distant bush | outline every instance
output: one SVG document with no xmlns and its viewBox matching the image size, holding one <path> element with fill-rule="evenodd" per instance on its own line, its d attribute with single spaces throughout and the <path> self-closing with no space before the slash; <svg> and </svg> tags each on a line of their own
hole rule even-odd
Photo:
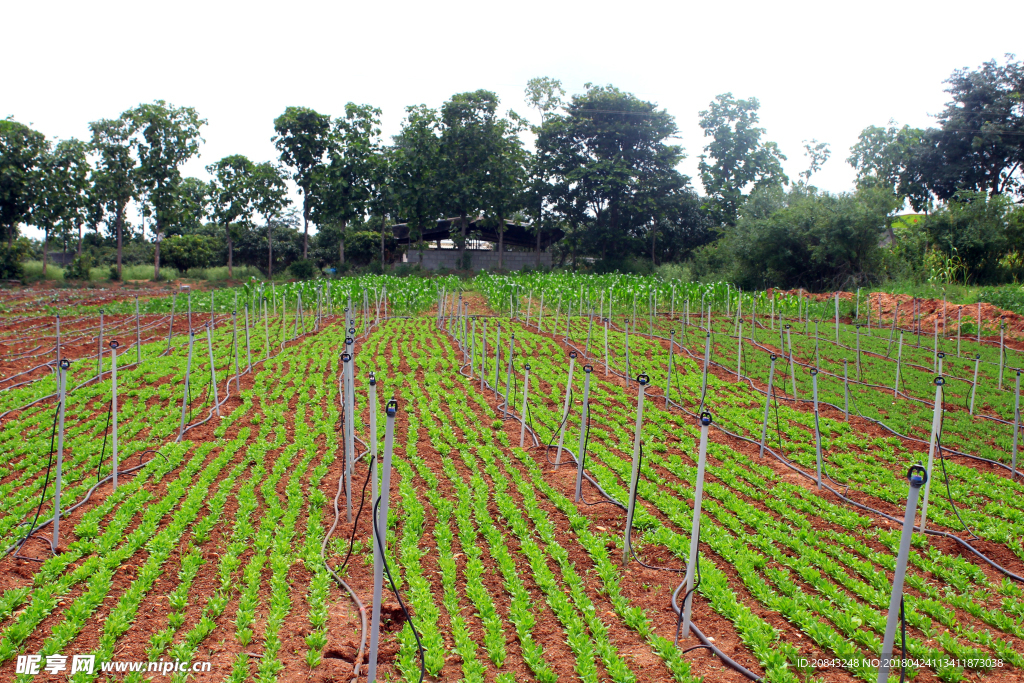
<svg viewBox="0 0 1024 683">
<path fill-rule="evenodd" d="M 4 242 L 0 242 L 0 279 L 22 279 L 24 276 L 24 267 L 22 262 L 31 251 L 31 245 L 27 239 L 23 238 L 19 238 L 10 247 Z"/>
<path fill-rule="evenodd" d="M 94 266 L 93 260 L 89 254 L 84 253 L 75 257 L 71 263 L 64 271 L 64 280 L 90 281 L 91 270 Z"/>
<path fill-rule="evenodd" d="M 179 271 L 184 271 L 196 268 L 205 268 L 211 264 L 215 256 L 215 247 L 213 239 L 202 235 L 181 235 L 168 238 L 162 242 L 161 247 L 162 260 Z"/>
<path fill-rule="evenodd" d="M 289 270 L 294 278 L 301 280 L 307 280 L 313 278 L 318 271 L 316 264 L 311 260 L 300 260 L 294 262 L 289 266 Z"/>
</svg>

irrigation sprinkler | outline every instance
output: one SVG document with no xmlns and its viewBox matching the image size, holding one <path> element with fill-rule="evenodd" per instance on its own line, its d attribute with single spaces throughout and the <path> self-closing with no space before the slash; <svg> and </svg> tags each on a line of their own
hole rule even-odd
<svg viewBox="0 0 1024 683">
<path fill-rule="evenodd" d="M 190 329 L 188 333 L 189 337 L 189 342 L 186 369 L 181 408 L 181 413 L 179 434 L 175 442 L 180 442 L 183 438 L 186 416 L 189 400 L 189 393 L 190 375 L 192 359 L 194 339 L 194 332 Z"/>
<path fill-rule="evenodd" d="M 563 407 L 559 438 L 558 449 L 556 454 L 555 467 L 559 467 L 563 448 L 565 428 L 568 417 L 570 404 L 570 400 L 575 360 L 577 356 L 577 352 L 573 351 L 570 354 L 570 362 Z"/>
<path fill-rule="evenodd" d="M 759 457 L 763 458 L 765 449 L 769 411 L 772 393 L 772 388 L 775 364 L 777 358 L 777 354 L 770 354 L 770 363 L 768 383 L 766 397 L 762 427 L 762 433 L 760 443 Z"/>
<path fill-rule="evenodd" d="M 586 439 L 589 420 L 589 389 L 591 373 L 593 369 L 591 365 L 587 364 L 583 366 L 584 374 L 584 388 L 582 409 L 578 457 L 577 462 L 577 472 L 575 482 L 575 502 L 579 503 L 581 499 L 581 488 L 583 475 L 587 441 Z"/>
<path fill-rule="evenodd" d="M 690 546 L 685 580 L 686 592 L 684 596 L 682 634 L 689 634 L 695 574 L 698 558 L 701 511 L 709 428 L 713 421 L 710 412 L 701 412 L 699 418 L 701 429 L 699 445 L 698 470 L 695 485 L 693 511 Z"/>
<path fill-rule="evenodd" d="M 509 403 L 512 374 L 512 367 L 514 355 L 514 345 L 515 337 L 513 333 L 510 338 L 510 347 L 508 355 L 507 371 L 506 376 L 506 386 L 503 409 L 503 418 L 507 418 L 509 411 Z"/>
<path fill-rule="evenodd" d="M 593 323 L 594 316 L 593 314 L 592 303 L 591 301 L 589 316 L 588 331 L 587 340 L 585 348 L 585 357 L 590 357 L 590 347 L 592 335 Z"/>
<path fill-rule="evenodd" d="M 374 581 L 370 639 L 370 651 L 368 663 L 367 679 L 369 683 L 374 683 L 376 679 L 383 583 L 384 562 L 383 549 L 386 545 L 387 519 L 389 504 L 389 494 L 394 434 L 394 424 L 397 411 L 397 402 L 393 399 L 388 401 L 385 409 L 386 417 L 385 439 L 382 470 L 381 492 L 373 507 L 372 516 L 372 524 L 376 541 L 374 545 Z"/>
<path fill-rule="evenodd" d="M 937 370 L 938 364 L 938 319 L 937 317 L 933 324 L 933 365 Z M 936 371 L 940 374 L 941 374 L 941 371 Z M 1001 387 L 1001 381 L 1000 384 Z"/>
<path fill-rule="evenodd" d="M 791 338 L 791 325 L 786 323 L 785 328 L 787 345 L 788 349 L 789 361 L 793 394 L 793 398 L 797 399 L 797 389 L 795 379 L 795 365 L 793 357 Z"/>
<path fill-rule="evenodd" d="M 817 468 L 817 487 L 820 491 L 822 482 L 822 460 L 821 437 L 819 418 L 818 397 L 817 382 L 818 370 L 813 368 L 810 371 L 812 378 L 813 402 L 814 413 L 815 433 L 816 460 Z"/>
<path fill-rule="evenodd" d="M 925 483 L 921 512 L 921 519 L 919 529 L 921 533 L 925 533 L 926 527 L 926 522 L 934 454 L 937 448 L 942 416 L 942 389 L 944 382 L 944 377 L 937 376 L 934 381 L 936 388 L 934 403 L 932 427 L 929 449 L 928 463 L 926 469 L 929 478 Z"/>
<path fill-rule="evenodd" d="M 103 345 L 104 312 L 103 309 L 100 309 L 100 319 L 98 343 L 97 364 L 97 376 L 100 381 L 102 381 L 103 372 L 102 369 Z"/>
<path fill-rule="evenodd" d="M 483 329 L 481 339 L 481 343 L 482 347 L 481 356 L 480 387 L 482 393 L 485 388 L 486 362 L 487 322 L 486 317 L 483 321 Z"/>
<path fill-rule="evenodd" d="M 237 311 L 232 311 L 233 337 L 234 363 L 235 367 L 236 390 L 241 394 L 239 365 L 238 358 L 238 346 L 237 323 Z"/>
<path fill-rule="evenodd" d="M 629 337 L 629 328 L 627 323 L 625 339 L 625 359 L 626 371 L 625 376 L 626 380 L 627 388 L 628 389 L 630 385 L 630 360 Z"/>
<path fill-rule="evenodd" d="M 839 299 L 838 292 L 836 292 L 834 297 L 835 305 L 835 332 L 836 342 L 838 345 L 840 341 L 839 332 Z"/>
<path fill-rule="evenodd" d="M 345 412 L 344 424 L 345 474 L 346 502 L 347 523 L 352 523 L 352 497 L 351 478 L 354 459 L 353 417 L 354 405 L 351 376 L 353 369 L 351 353 L 345 352 L 340 356 L 343 363 L 344 391 L 343 399 Z"/>
<path fill-rule="evenodd" d="M 909 468 L 907 476 L 910 485 L 893 582 L 886 627 L 882 648 L 877 683 L 887 683 L 893 662 L 894 641 L 899 618 L 902 612 L 903 588 L 913 531 L 914 520 L 921 487 L 929 482 L 929 474 L 919 463 Z"/>
<path fill-rule="evenodd" d="M 710 333 L 707 333 L 705 339 L 705 346 L 704 361 L 702 373 L 702 380 L 701 401 L 698 413 L 702 411 L 706 394 L 710 356 Z"/>
<path fill-rule="evenodd" d="M 170 318 L 168 337 L 166 353 L 170 353 L 171 341 L 173 334 L 173 326 L 175 309 L 176 299 L 176 292 L 172 296 L 172 302 Z"/>
<path fill-rule="evenodd" d="M 1002 390 L 1005 360 L 1005 321 L 1000 321 L 1000 355 L 999 366 L 998 387 L 1000 391 Z"/>
<path fill-rule="evenodd" d="M 265 329 L 265 358 L 269 360 L 269 325 L 267 311 L 267 301 L 265 297 L 262 297 L 263 318 Z"/>
<path fill-rule="evenodd" d="M 371 501 L 375 501 L 377 497 L 378 477 L 378 465 L 377 461 L 378 449 L 377 424 L 377 392 L 376 388 L 377 382 L 374 371 L 369 374 L 369 422 L 370 426 L 369 445 L 371 456 Z"/>
<path fill-rule="evenodd" d="M 889 347 L 891 350 L 891 345 L 895 331 L 898 325 L 899 307 L 899 302 L 897 298 L 894 309 L 894 314 L 888 342 Z"/>
<path fill-rule="evenodd" d="M 742 354 L 743 330 L 743 324 L 741 319 L 739 319 L 737 327 L 738 336 L 737 351 L 737 380 L 741 380 Z"/>
<path fill-rule="evenodd" d="M 943 361 L 945 354 L 942 352 L 937 352 L 936 354 L 937 370 L 937 374 L 941 376 L 943 373 Z"/>
<path fill-rule="evenodd" d="M 249 306 L 247 302 L 244 307 L 245 321 L 245 336 L 247 356 L 248 373 L 252 373 L 252 359 L 250 341 L 249 316 Z"/>
<path fill-rule="evenodd" d="M 896 364 L 896 370 L 894 382 L 893 396 L 896 400 L 898 393 L 901 364 L 901 358 L 903 342 L 903 334 L 901 330 L 899 335 L 898 346 L 898 350 Z"/>
<path fill-rule="evenodd" d="M 64 358 L 59 365 L 59 375 L 58 440 L 57 460 L 55 474 L 55 483 L 53 529 L 53 536 L 51 542 L 51 551 L 56 555 L 59 544 L 59 525 L 61 513 L 61 493 L 64 440 L 65 411 L 67 376 L 71 362 Z"/>
<path fill-rule="evenodd" d="M 212 323 L 207 323 L 207 337 L 210 366 L 210 380 L 213 393 L 213 401 L 217 416 L 221 415 L 219 408 L 219 404 L 217 386 L 217 382 L 212 345 L 212 338 L 213 330 Z"/>
<path fill-rule="evenodd" d="M 669 404 L 669 398 L 671 390 L 673 365 L 674 339 L 674 329 L 670 333 L 670 343 L 667 376 L 665 394 L 665 408 L 667 411 Z"/>
<path fill-rule="evenodd" d="M 116 492 L 118 481 L 118 433 L 117 428 L 118 424 L 117 419 L 118 413 L 117 390 L 117 354 L 116 350 L 119 346 L 118 340 L 111 340 L 109 344 L 111 351 L 112 366 L 111 405 L 112 429 L 112 459 L 113 467 L 112 476 L 113 490 Z"/>
<path fill-rule="evenodd" d="M 525 436 L 527 409 L 527 405 L 529 382 L 530 365 L 527 362 L 524 366 L 525 373 L 524 384 L 524 391 L 521 414 L 522 418 L 521 423 L 520 448 L 524 448 L 525 442 Z"/>
<path fill-rule="evenodd" d="M 141 333 L 139 309 L 138 296 L 135 296 L 136 327 L 136 339 L 137 359 L 137 363 L 141 363 Z"/>
<path fill-rule="evenodd" d="M 640 469 L 641 437 L 645 391 L 649 378 L 644 374 L 639 374 L 636 379 L 639 386 L 638 395 L 631 476 L 630 490 L 624 539 L 622 564 L 627 566 L 631 550 L 631 531 L 635 510 L 638 481 Z"/>
<path fill-rule="evenodd" d="M 475 374 L 475 350 L 476 344 L 475 323 L 476 321 L 474 317 L 471 323 L 471 341 L 470 354 L 471 376 Z"/>
<path fill-rule="evenodd" d="M 861 380 L 861 356 L 860 333 L 860 326 L 859 324 L 855 326 L 856 330 L 856 378 L 859 383 Z"/>
<path fill-rule="evenodd" d="M 844 390 L 844 411 L 845 421 L 849 422 L 850 418 L 849 409 L 849 391 L 848 368 L 848 360 L 844 358 L 844 370 L 843 374 Z"/>
<path fill-rule="evenodd" d="M 978 378 L 981 354 L 975 354 L 975 363 L 974 376 L 971 389 L 969 414 L 973 416 L 974 414 L 974 410 L 976 390 L 978 383 Z"/>
<path fill-rule="evenodd" d="M 609 318 L 603 318 L 604 328 L 604 353 L 605 375 L 608 378 L 610 372 L 609 365 L 608 333 L 609 327 Z"/>
<path fill-rule="evenodd" d="M 501 323 L 498 321 L 497 337 L 495 345 L 495 352 L 496 356 L 495 365 L 495 373 L 494 390 L 496 399 L 499 395 L 500 370 L 501 332 Z"/>
<path fill-rule="evenodd" d="M 1016 461 L 1018 442 L 1018 436 L 1020 428 L 1020 382 L 1021 372 L 1019 368 L 1016 372 L 1015 385 L 1014 434 L 1011 461 L 1011 481 L 1015 480 L 1016 476 Z"/>
</svg>

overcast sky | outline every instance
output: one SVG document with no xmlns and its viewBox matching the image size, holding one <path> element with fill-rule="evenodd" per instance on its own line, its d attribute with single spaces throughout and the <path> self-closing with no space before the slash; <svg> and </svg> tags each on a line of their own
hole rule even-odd
<svg viewBox="0 0 1024 683">
<path fill-rule="evenodd" d="M 289 105 L 301 105 L 339 116 L 346 102 L 369 103 L 383 109 L 383 130 L 388 137 L 399 130 L 405 106 L 423 103 L 435 108 L 454 93 L 484 88 L 498 92 L 503 105 L 537 121 L 537 114 L 525 106 L 523 91 L 528 78 L 544 75 L 560 79 L 570 95 L 582 91 L 584 83 L 611 84 L 660 105 L 675 116 L 688 157 L 681 167 L 702 193 L 695 166 L 704 144 L 698 114 L 719 92 L 760 99 L 762 126 L 788 157 L 785 167 L 792 178 L 807 166 L 801 141 L 813 138 L 831 143 L 833 155 L 812 183 L 833 193 L 852 189 L 854 174 L 845 160 L 861 129 L 894 118 L 901 124 L 928 126 L 946 102 L 943 82 L 956 67 L 976 67 L 1007 52 L 1024 53 L 1024 1 L 1003 0 L 972 6 L 961 2 L 652 2 L 648 1 L 376 2 L 227 3 L 216 0 L 168 2 L 12 2 L 3 7 L 5 68 L 0 88 L 0 111 L 51 136 L 88 138 L 87 123 L 156 99 L 195 107 L 207 121 L 200 158 L 189 162 L 183 173 L 206 178 L 205 165 L 229 154 L 244 153 L 256 162 L 275 158 L 272 121 Z"/>
</svg>

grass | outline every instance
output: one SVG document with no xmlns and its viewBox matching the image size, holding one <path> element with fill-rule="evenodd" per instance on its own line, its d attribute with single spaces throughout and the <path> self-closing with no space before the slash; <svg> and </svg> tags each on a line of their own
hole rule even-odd
<svg viewBox="0 0 1024 683">
<path fill-rule="evenodd" d="M 229 279 L 227 266 L 191 269 L 183 272 L 169 266 L 161 266 L 160 272 L 161 280 L 188 279 L 221 282 Z M 42 271 L 42 262 L 33 260 L 24 262 L 25 282 L 30 283 L 44 280 L 60 282 L 69 281 L 65 279 L 65 269 L 51 263 L 47 265 L 47 272 L 44 278 Z M 123 281 L 140 280 L 154 280 L 154 267 L 150 264 L 122 266 L 122 277 Z M 263 275 L 259 269 L 251 266 L 234 267 L 234 280 L 248 280 L 251 276 L 263 281 Z M 110 269 L 107 265 L 91 268 L 89 282 L 110 282 Z"/>
</svg>

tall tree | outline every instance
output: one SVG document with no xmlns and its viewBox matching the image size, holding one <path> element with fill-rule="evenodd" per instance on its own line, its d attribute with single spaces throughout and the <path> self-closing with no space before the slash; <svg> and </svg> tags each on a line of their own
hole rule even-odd
<svg viewBox="0 0 1024 683">
<path fill-rule="evenodd" d="M 711 208 L 721 223 L 734 224 L 739 207 L 744 201 L 747 191 L 775 184 L 788 184 L 789 180 L 783 171 L 782 164 L 786 159 L 774 142 L 762 142 L 761 138 L 766 129 L 758 126 L 759 120 L 757 112 L 760 106 L 757 98 L 737 99 L 730 93 L 723 93 L 710 102 L 709 109 L 700 112 L 699 124 L 704 131 L 704 136 L 713 138 L 705 147 L 699 163 L 702 183 L 712 203 Z"/>
<path fill-rule="evenodd" d="M 308 226 L 313 203 L 311 193 L 316 172 L 321 167 L 330 146 L 331 132 L 331 120 L 329 115 L 320 114 L 312 109 L 304 107 L 288 107 L 283 114 L 275 119 L 274 124 L 276 135 L 271 139 L 279 151 L 281 162 L 294 170 L 293 179 L 298 185 L 303 195 L 303 219 L 304 225 L 303 248 L 303 259 L 308 258 Z"/>
<path fill-rule="evenodd" d="M 542 171 L 545 165 L 540 152 L 530 158 L 526 191 L 524 202 L 528 214 L 532 217 L 533 227 L 536 237 L 536 266 L 540 268 L 541 240 L 546 221 L 545 200 L 549 189 Z M 541 116 L 541 126 L 533 128 L 534 135 L 539 135 L 548 116 L 563 106 L 564 89 L 560 80 L 548 77 L 537 77 L 529 80 L 525 92 L 526 101 L 529 106 L 538 110 Z"/>
<path fill-rule="evenodd" d="M 560 217 L 574 229 L 584 227 L 571 242 L 575 254 L 576 249 L 587 249 L 605 258 L 616 259 L 627 255 L 629 239 L 647 234 L 666 195 L 686 188 L 690 180 L 678 172 L 676 166 L 684 157 L 681 147 L 666 142 L 678 132 L 673 117 L 656 105 L 613 87 L 587 84 L 586 93 L 574 96 L 562 114 L 548 116 L 537 140 L 537 154 L 543 166 L 541 173 L 550 185 L 550 194 L 546 199 Z"/>
<path fill-rule="evenodd" d="M 333 224 L 340 231 L 338 264 L 345 265 L 345 229 L 349 222 L 365 213 L 366 204 L 370 197 L 369 188 L 375 155 L 380 145 L 380 110 L 368 105 L 357 105 L 351 102 L 346 105 L 345 116 L 336 118 L 333 123 L 330 144 L 327 151 L 328 163 L 314 170 L 313 179 L 314 197 L 311 209 L 315 222 L 319 225 Z"/>
<path fill-rule="evenodd" d="M 469 214 L 475 214 L 484 208 L 489 158 L 497 146 L 495 138 L 500 136 L 497 121 L 498 96 L 491 91 L 478 90 L 455 95 L 442 105 L 439 174 L 440 187 L 445 203 L 459 218 L 459 228 L 452 231 L 452 237 L 459 248 L 459 267 L 466 267 L 465 254 Z"/>
<path fill-rule="evenodd" d="M 504 233 L 506 228 L 505 219 L 521 209 L 524 204 L 527 178 L 528 156 L 519 134 L 527 127 L 525 121 L 511 111 L 509 117 L 496 120 L 494 127 L 494 134 L 491 138 L 492 150 L 488 157 L 486 181 L 483 194 L 484 211 L 496 222 L 499 234 L 498 253 L 498 268 L 503 269 Z"/>
<path fill-rule="evenodd" d="M 273 274 L 273 250 L 272 223 L 281 217 L 284 210 L 289 204 L 285 175 L 281 169 L 271 162 L 263 162 L 254 166 L 251 180 L 253 196 L 252 209 L 258 214 L 262 216 L 266 224 L 268 248 L 268 256 L 267 275 L 270 279 Z"/>
<path fill-rule="evenodd" d="M 439 187 L 440 161 L 440 121 L 437 111 L 422 105 L 406 107 L 406 117 L 400 133 L 393 139 L 394 143 L 391 167 L 392 186 L 397 210 L 408 226 L 410 243 L 414 239 L 418 242 L 421 262 L 424 244 L 422 238 L 424 230 L 428 225 L 434 225 L 443 212 Z"/>
<path fill-rule="evenodd" d="M 8 247 L 12 246 L 18 231 L 18 224 L 26 220 L 32 209 L 41 170 L 40 165 L 50 147 L 45 135 L 10 118 L 0 119 L 0 231 L 0 238 L 7 237 Z"/>
<path fill-rule="evenodd" d="M 169 222 L 167 236 L 195 234 L 201 230 L 210 211 L 211 196 L 213 189 L 211 184 L 194 177 L 184 177 L 178 185 L 177 198 L 173 220 Z"/>
<path fill-rule="evenodd" d="M 1012 61 L 1015 55 L 1006 55 L 1006 64 L 1000 65 L 994 60 L 986 62 L 977 70 L 957 69 L 946 81 L 951 99 L 938 117 L 939 127 L 926 130 L 915 164 L 920 178 L 935 195 L 943 200 L 949 200 L 960 191 L 982 191 L 994 195 L 1008 193 L 1024 199 L 1024 63 Z"/>
<path fill-rule="evenodd" d="M 926 207 L 930 196 L 926 187 L 913 173 L 915 149 L 921 145 L 924 134 L 923 130 L 905 125 L 899 128 L 894 120 L 890 120 L 888 127 L 870 126 L 863 129 L 853 147 L 847 161 L 856 171 L 858 188 L 881 188 L 890 192 L 895 199 L 895 208 L 901 207 L 906 199 L 917 211 Z"/>
<path fill-rule="evenodd" d="M 807 169 L 799 174 L 805 182 L 809 182 L 811 176 L 819 171 L 831 156 L 831 149 L 829 143 L 812 139 L 803 141 L 805 151 L 805 155 L 808 159 L 809 164 Z"/>
<path fill-rule="evenodd" d="M 251 215 L 254 209 L 253 177 L 256 167 L 245 155 L 231 155 L 207 166 L 206 170 L 214 177 L 211 183 L 211 200 L 212 213 L 216 221 L 225 231 L 228 253 L 228 267 L 229 277 L 233 277 L 233 240 L 251 226 Z"/>
<path fill-rule="evenodd" d="M 540 112 L 543 126 L 544 119 L 563 105 L 562 98 L 566 94 L 560 80 L 548 77 L 537 77 L 529 80 L 525 91 L 527 104 Z"/>
<path fill-rule="evenodd" d="M 175 107 L 162 100 L 158 100 L 151 104 L 143 104 L 121 115 L 129 121 L 133 131 L 132 145 L 139 159 L 138 175 L 155 219 L 154 279 L 159 279 L 160 240 L 165 236 L 168 223 L 174 218 L 181 178 L 180 166 L 197 153 L 201 141 L 200 129 L 207 121 L 199 117 L 195 109 L 190 107 Z"/>
<path fill-rule="evenodd" d="M 65 240 L 65 252 L 68 239 L 77 232 L 77 253 L 81 255 L 82 226 L 88 217 L 88 203 L 91 198 L 91 166 L 87 155 L 88 147 L 83 141 L 72 138 L 57 143 L 50 155 L 51 164 L 49 169 L 51 178 L 42 191 L 50 197 L 56 208 L 56 219 L 61 234 Z"/>
<path fill-rule="evenodd" d="M 113 214 L 113 226 L 116 238 L 116 267 L 117 279 L 121 281 L 125 215 L 128 204 L 139 196 L 138 165 L 131 146 L 132 125 L 129 120 L 123 116 L 117 119 L 103 119 L 89 124 L 92 135 L 89 148 L 97 157 L 93 186 L 94 193 L 93 224 L 98 225 L 103 213 Z"/>
</svg>

